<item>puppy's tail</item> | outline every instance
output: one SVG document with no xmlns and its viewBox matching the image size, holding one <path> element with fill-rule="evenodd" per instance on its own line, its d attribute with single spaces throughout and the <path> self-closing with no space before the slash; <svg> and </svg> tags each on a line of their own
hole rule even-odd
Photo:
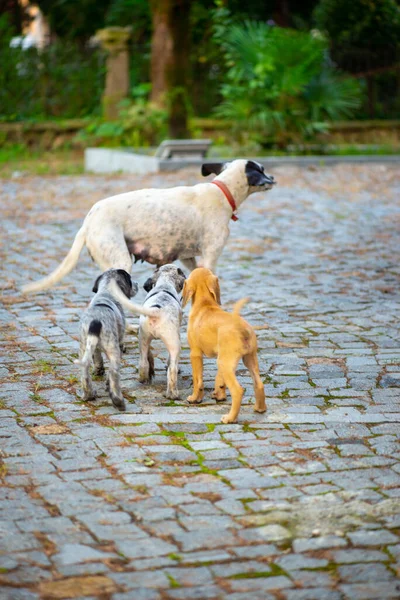
<svg viewBox="0 0 400 600">
<path fill-rule="evenodd" d="M 108 288 L 112 294 L 115 299 L 120 303 L 122 307 L 132 313 L 144 315 L 150 317 L 157 317 L 159 314 L 159 308 L 154 308 L 150 309 L 137 304 L 130 301 L 121 290 L 115 281 L 114 280 L 110 282 L 110 284 Z"/>
<path fill-rule="evenodd" d="M 71 248 L 67 255 L 58 267 L 48 276 L 38 281 L 26 285 L 21 288 L 22 293 L 30 293 L 40 291 L 51 287 L 55 284 L 71 271 L 77 263 L 81 252 L 85 244 L 86 236 L 86 227 L 83 225 L 76 235 Z"/>
<path fill-rule="evenodd" d="M 86 367 L 87 365 L 91 363 L 93 355 L 99 342 L 99 339 L 102 327 L 102 323 L 98 320 L 92 320 L 89 326 L 86 347 L 85 352 L 81 360 L 75 360 L 74 362 L 82 367 Z"/>
<path fill-rule="evenodd" d="M 245 297 L 247 298 L 242 298 L 242 299 L 236 302 L 233 308 L 232 314 L 235 316 L 240 316 L 240 312 L 244 305 L 250 300 L 249 297 Z"/>
</svg>

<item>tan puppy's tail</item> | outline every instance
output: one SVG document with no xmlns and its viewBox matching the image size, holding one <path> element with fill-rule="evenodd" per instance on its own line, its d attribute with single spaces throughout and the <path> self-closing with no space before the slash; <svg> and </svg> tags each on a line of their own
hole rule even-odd
<svg viewBox="0 0 400 600">
<path fill-rule="evenodd" d="M 129 300 L 124 294 L 119 287 L 113 279 L 108 287 L 114 298 L 127 310 L 132 313 L 144 315 L 150 317 L 157 317 L 159 314 L 159 309 L 157 308 L 149 309 L 142 306 L 134 303 Z"/>
<path fill-rule="evenodd" d="M 243 307 L 250 299 L 249 297 L 245 297 L 247 298 L 242 298 L 242 299 L 236 302 L 233 308 L 232 314 L 235 316 L 240 316 L 240 312 Z"/>
<path fill-rule="evenodd" d="M 22 293 L 30 293 L 40 291 L 51 287 L 55 284 L 71 271 L 74 268 L 78 261 L 79 256 L 85 244 L 86 231 L 83 225 L 76 235 L 71 248 L 67 255 L 59 266 L 48 276 L 38 281 L 26 285 L 21 288 Z"/>
</svg>

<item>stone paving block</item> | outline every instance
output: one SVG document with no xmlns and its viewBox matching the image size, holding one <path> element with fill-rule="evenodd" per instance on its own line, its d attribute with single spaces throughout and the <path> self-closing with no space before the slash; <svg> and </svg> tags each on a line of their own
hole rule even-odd
<svg viewBox="0 0 400 600">
<path fill-rule="evenodd" d="M 384 581 L 383 582 L 379 582 L 364 584 L 358 584 L 340 585 L 339 588 L 343 593 L 346 600 L 387 600 L 385 599 L 395 600 L 399 599 L 400 589 L 399 583 L 393 582 L 389 583 Z"/>
<path fill-rule="evenodd" d="M 388 544 L 394 544 L 399 541 L 399 537 L 390 532 L 386 530 L 368 530 L 366 531 L 358 531 L 353 533 L 349 533 L 348 536 L 354 546 L 384 546 Z"/>
<path fill-rule="evenodd" d="M 143 588 L 135 588 L 135 600 L 161 600 L 161 595 L 157 591 L 153 589 Z M 123 593 L 118 593 L 111 596 L 112 600 L 132 600 L 132 592 L 127 592 Z"/>
<path fill-rule="evenodd" d="M 339 564 L 354 563 L 385 562 L 387 561 L 387 554 L 377 550 L 368 550 L 350 549 L 345 550 L 341 550 L 332 552 L 333 560 Z"/>
<path fill-rule="evenodd" d="M 283 593 L 283 597 L 287 600 L 342 600 L 342 596 L 340 592 L 329 589 L 323 588 L 310 588 L 306 589 L 286 590 Z"/>
<path fill-rule="evenodd" d="M 110 577 L 120 586 L 122 586 L 127 589 L 135 589 L 135 594 L 137 588 L 157 588 L 164 589 L 169 588 L 170 582 L 165 572 L 152 570 L 152 571 L 129 572 L 119 573 L 110 573 Z"/>
<path fill-rule="evenodd" d="M 269 591 L 274 590 L 280 590 L 293 587 L 293 583 L 288 577 L 282 576 L 273 576 L 269 577 L 260 577 L 241 579 L 229 579 L 229 586 L 232 592 L 251 592 L 254 590 L 265 590 Z"/>
<path fill-rule="evenodd" d="M 132 559 L 145 557 L 162 556 L 177 552 L 177 547 L 170 543 L 160 539 L 154 538 L 141 538 L 130 541 L 117 541 L 116 544 L 118 551 L 128 558 Z"/>
</svg>

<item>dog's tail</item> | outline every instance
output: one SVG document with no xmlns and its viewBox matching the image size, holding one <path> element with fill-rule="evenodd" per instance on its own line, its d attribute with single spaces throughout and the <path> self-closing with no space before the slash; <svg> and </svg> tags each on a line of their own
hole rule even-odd
<svg viewBox="0 0 400 600">
<path fill-rule="evenodd" d="M 249 297 L 245 297 L 247 298 L 242 298 L 242 299 L 236 302 L 233 308 L 232 314 L 235 316 L 240 316 L 240 312 L 244 305 L 249 301 Z"/>
<path fill-rule="evenodd" d="M 75 360 L 74 362 L 82 367 L 86 367 L 87 365 L 91 363 L 93 355 L 99 342 L 99 339 L 102 327 L 102 323 L 98 320 L 95 319 L 91 321 L 89 326 L 86 347 L 85 352 L 81 360 Z"/>
<path fill-rule="evenodd" d="M 83 225 L 76 235 L 71 248 L 67 255 L 58 267 L 48 276 L 38 281 L 26 285 L 21 288 L 22 293 L 30 293 L 40 291 L 51 287 L 55 284 L 71 271 L 74 268 L 78 261 L 79 256 L 85 243 L 86 235 L 86 227 Z"/>
<path fill-rule="evenodd" d="M 137 304 L 130 301 L 121 290 L 117 283 L 113 280 L 109 283 L 108 289 L 112 294 L 115 299 L 127 310 L 132 313 L 144 315 L 150 317 L 157 317 L 159 314 L 159 309 L 156 308 L 150 309 Z"/>
</svg>

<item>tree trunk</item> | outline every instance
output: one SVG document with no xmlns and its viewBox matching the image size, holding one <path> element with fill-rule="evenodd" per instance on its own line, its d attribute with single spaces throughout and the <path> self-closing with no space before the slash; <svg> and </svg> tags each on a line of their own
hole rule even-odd
<svg viewBox="0 0 400 600">
<path fill-rule="evenodd" d="M 169 114 L 169 133 L 172 138 L 183 138 L 188 137 L 187 121 L 188 117 L 188 97 L 187 93 L 189 69 L 190 32 L 189 20 L 191 0 L 151 0 L 153 29 L 151 59 L 151 79 L 152 85 L 151 100 L 158 105 L 167 107 Z"/>
</svg>

